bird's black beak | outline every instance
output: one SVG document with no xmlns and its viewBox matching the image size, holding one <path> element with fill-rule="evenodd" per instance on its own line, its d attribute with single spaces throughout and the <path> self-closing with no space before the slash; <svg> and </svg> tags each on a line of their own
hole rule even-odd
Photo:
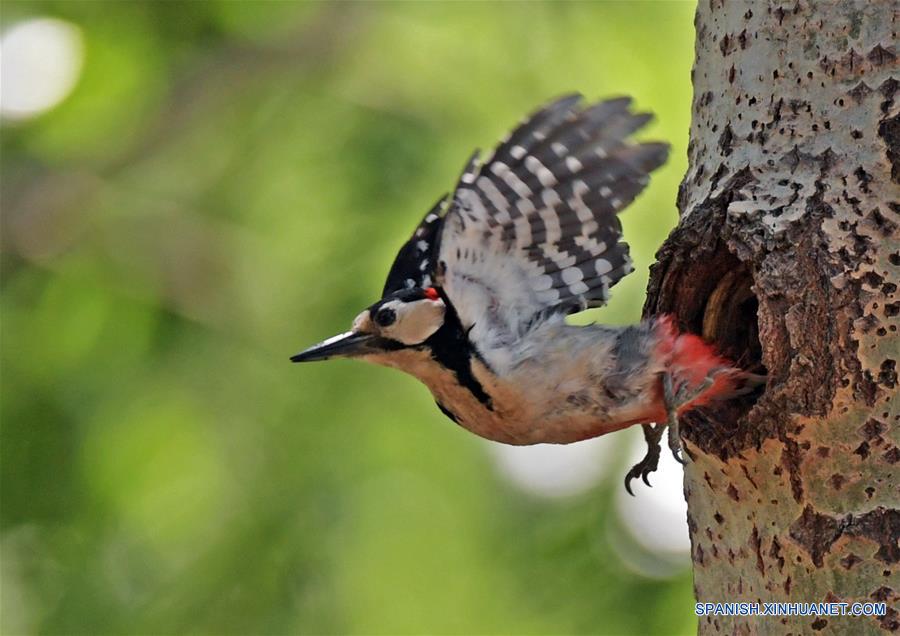
<svg viewBox="0 0 900 636">
<path fill-rule="evenodd" d="M 349 331 L 327 339 L 291 357 L 291 362 L 302 362 L 326 360 L 331 358 L 348 357 L 355 357 L 379 352 L 384 349 L 378 344 L 384 340 L 374 335 L 359 332 Z"/>
</svg>

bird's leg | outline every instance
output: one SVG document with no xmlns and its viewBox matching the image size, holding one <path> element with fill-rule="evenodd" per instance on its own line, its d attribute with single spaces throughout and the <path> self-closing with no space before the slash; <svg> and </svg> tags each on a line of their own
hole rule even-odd
<svg viewBox="0 0 900 636">
<path fill-rule="evenodd" d="M 668 428 L 668 446 L 676 460 L 682 464 L 687 464 L 682 455 L 678 410 L 695 399 L 712 386 L 718 373 L 727 368 L 713 368 L 700 384 L 692 388 L 685 382 L 680 382 L 676 389 L 672 374 L 662 373 L 663 398 L 668 420 L 663 423 L 641 425 L 648 448 L 645 457 L 628 472 L 625 478 L 626 491 L 633 495 L 630 485 L 631 480 L 639 476 L 649 487 L 648 475 L 657 470 L 660 453 L 660 442 L 664 428 Z"/>
<path fill-rule="evenodd" d="M 682 382 L 676 390 L 671 373 L 663 373 L 663 396 L 668 418 L 667 422 L 668 430 L 668 443 L 670 450 L 677 461 L 683 465 L 687 463 L 682 455 L 682 448 L 678 415 L 678 410 L 683 406 L 691 402 L 711 387 L 715 381 L 715 376 L 724 368 L 714 368 L 707 375 L 701 383 L 695 388 L 690 388 L 687 382 Z"/>
<path fill-rule="evenodd" d="M 679 463 L 684 464 L 686 463 L 682 456 L 682 450 L 677 410 L 678 406 L 676 393 L 673 386 L 672 376 L 668 373 L 664 373 L 662 378 L 663 382 L 663 389 L 664 401 L 667 413 L 667 423 L 668 431 L 667 439 L 669 448 L 673 456 Z M 681 389 L 684 385 L 679 388 L 679 394 Z"/>
<path fill-rule="evenodd" d="M 665 424 L 644 424 L 642 427 L 647 447 L 647 452 L 645 456 L 638 464 L 634 465 L 626 475 L 624 480 L 626 489 L 629 494 L 633 495 L 630 485 L 632 479 L 639 477 L 649 486 L 648 475 L 657 470 L 660 453 L 660 441 Z"/>
</svg>

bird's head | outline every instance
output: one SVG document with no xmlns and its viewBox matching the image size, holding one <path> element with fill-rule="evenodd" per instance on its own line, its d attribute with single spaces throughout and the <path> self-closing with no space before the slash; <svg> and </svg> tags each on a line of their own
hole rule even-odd
<svg viewBox="0 0 900 636">
<path fill-rule="evenodd" d="M 389 294 L 360 313 L 355 319 L 350 330 L 325 340 L 291 357 L 292 362 L 316 361 L 342 357 L 374 357 L 375 361 L 393 351 L 421 345 L 444 324 L 446 306 L 438 291 L 434 287 L 422 288 L 415 287 L 394 292 Z"/>
</svg>

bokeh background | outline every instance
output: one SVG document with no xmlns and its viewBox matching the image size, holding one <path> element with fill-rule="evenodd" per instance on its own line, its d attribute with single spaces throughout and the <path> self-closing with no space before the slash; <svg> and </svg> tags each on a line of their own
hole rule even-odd
<svg viewBox="0 0 900 636">
<path fill-rule="evenodd" d="M 394 254 L 429 205 L 452 185 L 472 147 L 488 148 L 513 122 L 549 98 L 575 89 L 593 98 L 627 93 L 658 118 L 642 135 L 671 142 L 671 159 L 623 219 L 638 271 L 616 288 L 611 305 L 576 318 L 621 323 L 638 320 L 652 255 L 677 220 L 673 201 L 685 167 L 693 41 L 692 2 L 553 3 L 33 2 L 5 0 L 0 17 L 2 152 L 2 337 L 1 626 L 3 634 L 686 634 L 695 632 L 681 473 L 668 458 L 652 490 L 638 484 L 636 499 L 623 493 L 622 475 L 642 453 L 639 430 L 567 447 L 508 448 L 482 441 L 444 419 L 421 384 L 397 372 L 346 361 L 306 366 L 289 365 L 289 355 L 348 326 L 353 316 L 375 299 Z"/>
</svg>

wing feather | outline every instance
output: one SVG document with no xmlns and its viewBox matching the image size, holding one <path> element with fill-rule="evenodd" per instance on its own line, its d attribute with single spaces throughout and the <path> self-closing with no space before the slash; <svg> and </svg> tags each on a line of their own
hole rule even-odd
<svg viewBox="0 0 900 636">
<path fill-rule="evenodd" d="M 580 95 L 567 95 L 536 111 L 503 140 L 485 162 L 479 165 L 476 152 L 466 165 L 440 228 L 440 242 L 436 260 L 436 277 L 476 344 L 489 348 L 518 338 L 539 319 L 555 314 L 565 314 L 605 303 L 611 287 L 632 269 L 627 244 L 621 241 L 621 225 L 616 215 L 634 199 L 648 183 L 648 173 L 664 163 L 669 146 L 659 143 L 629 143 L 626 138 L 647 123 L 651 115 L 630 113 L 630 98 L 615 98 L 580 109 Z"/>
</svg>

